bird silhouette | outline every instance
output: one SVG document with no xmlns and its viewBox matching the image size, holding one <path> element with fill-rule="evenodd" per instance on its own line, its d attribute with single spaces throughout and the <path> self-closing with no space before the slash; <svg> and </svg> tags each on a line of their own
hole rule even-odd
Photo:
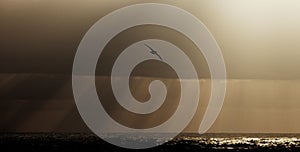
<svg viewBox="0 0 300 152">
<path fill-rule="evenodd" d="M 163 61 L 162 57 L 159 55 L 157 51 L 156 51 L 148 45 L 147 44 L 143 44 L 149 49 L 150 49 L 150 53 L 157 56 L 161 61 Z"/>
</svg>

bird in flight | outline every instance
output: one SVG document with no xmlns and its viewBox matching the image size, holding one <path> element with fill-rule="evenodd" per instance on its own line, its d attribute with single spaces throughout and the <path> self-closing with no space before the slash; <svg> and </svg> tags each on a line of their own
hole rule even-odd
<svg viewBox="0 0 300 152">
<path fill-rule="evenodd" d="M 162 57 L 159 55 L 157 51 L 156 51 L 148 45 L 147 44 L 143 44 L 149 49 L 150 49 L 150 53 L 157 56 L 161 61 L 163 61 Z"/>
</svg>

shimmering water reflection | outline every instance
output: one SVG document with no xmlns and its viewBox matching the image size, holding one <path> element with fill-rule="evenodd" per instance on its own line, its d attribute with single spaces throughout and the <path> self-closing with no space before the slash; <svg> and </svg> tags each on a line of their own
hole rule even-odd
<svg viewBox="0 0 300 152">
<path fill-rule="evenodd" d="M 214 149 L 286 149 L 291 150 L 300 148 L 300 134 L 208 134 L 202 135 L 188 134 L 184 134 L 179 136 L 174 140 L 168 143 L 172 145 L 180 144 L 184 143 L 188 145 L 199 145 L 200 147 L 204 147 Z"/>
<path fill-rule="evenodd" d="M 181 134 L 174 139 L 162 145 L 155 147 L 156 148 L 144 149 L 143 151 L 193 151 L 205 150 L 216 151 L 230 150 L 237 151 L 251 151 L 255 150 L 272 151 L 300 151 L 300 134 L 206 134 L 202 135 L 194 134 Z M 132 150 L 116 147 L 106 142 L 93 134 L 87 133 L 2 133 L 0 136 L 0 149 L 22 150 L 39 151 L 83 151 L 130 151 Z M 133 134 L 120 133 L 116 134 L 107 134 L 105 138 L 122 141 L 125 145 L 128 142 L 134 142 L 137 144 L 141 144 L 144 142 L 149 142 L 160 143 L 169 139 L 166 138 L 165 134 Z"/>
</svg>

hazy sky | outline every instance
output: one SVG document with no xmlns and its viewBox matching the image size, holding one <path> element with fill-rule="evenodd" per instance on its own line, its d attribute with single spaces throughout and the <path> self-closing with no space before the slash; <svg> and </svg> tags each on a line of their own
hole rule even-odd
<svg viewBox="0 0 300 152">
<path fill-rule="evenodd" d="M 300 113 L 300 59 L 300 2 L 296 0 L 228 0 L 224 1 L 210 0 L 201 1 L 195 0 L 187 1 L 158 1 L 162 3 L 172 4 L 188 11 L 200 19 L 208 28 L 214 36 L 222 51 L 225 61 L 228 77 L 228 84 L 226 98 L 223 109 L 215 124 L 210 131 L 215 132 L 300 132 L 298 117 Z M 72 64 L 75 53 L 81 39 L 90 26 L 103 16 L 114 10 L 130 4 L 142 2 L 158 2 L 156 1 L 133 1 L 87 0 L 73 1 L 69 0 L 57 1 L 28 0 L 24 1 L 18 0 L 0 0 L 0 127 L 0 131 L 83 131 L 87 130 L 80 118 L 73 100 L 70 75 L 72 71 Z M 160 38 L 172 41 L 185 48 L 189 48 L 188 52 L 193 50 L 192 44 L 188 44 L 183 36 L 175 37 L 177 33 L 158 27 L 141 27 L 126 31 L 119 36 L 127 39 L 112 48 L 114 49 L 121 48 L 134 41 L 147 37 L 161 36 L 160 30 L 165 32 Z M 198 66 L 202 78 L 209 78 L 209 73 L 200 54 L 194 56 L 190 54 Z M 209 80 L 200 81 L 204 87 L 201 98 L 206 101 L 209 97 Z M 201 119 L 201 106 L 197 115 L 187 130 L 194 131 Z M 101 81 L 106 81 L 106 69 L 98 70 L 99 87 L 101 88 Z M 143 29 L 147 31 L 143 35 L 135 34 Z M 162 77 L 169 76 L 169 73 L 160 72 Z M 144 71 L 140 71 L 138 75 L 143 75 Z M 143 96 L 147 93 L 136 93 Z M 139 87 L 138 82 L 134 86 Z"/>
</svg>

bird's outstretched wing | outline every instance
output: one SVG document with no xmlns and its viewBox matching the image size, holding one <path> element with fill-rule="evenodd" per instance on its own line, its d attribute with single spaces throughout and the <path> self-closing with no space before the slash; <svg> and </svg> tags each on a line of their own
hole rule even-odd
<svg viewBox="0 0 300 152">
<path fill-rule="evenodd" d="M 150 53 L 151 53 L 159 57 L 159 59 L 163 61 L 162 57 L 156 52 L 158 51 L 156 51 L 148 45 L 146 44 L 144 44 L 147 48 L 151 50 Z"/>
</svg>

